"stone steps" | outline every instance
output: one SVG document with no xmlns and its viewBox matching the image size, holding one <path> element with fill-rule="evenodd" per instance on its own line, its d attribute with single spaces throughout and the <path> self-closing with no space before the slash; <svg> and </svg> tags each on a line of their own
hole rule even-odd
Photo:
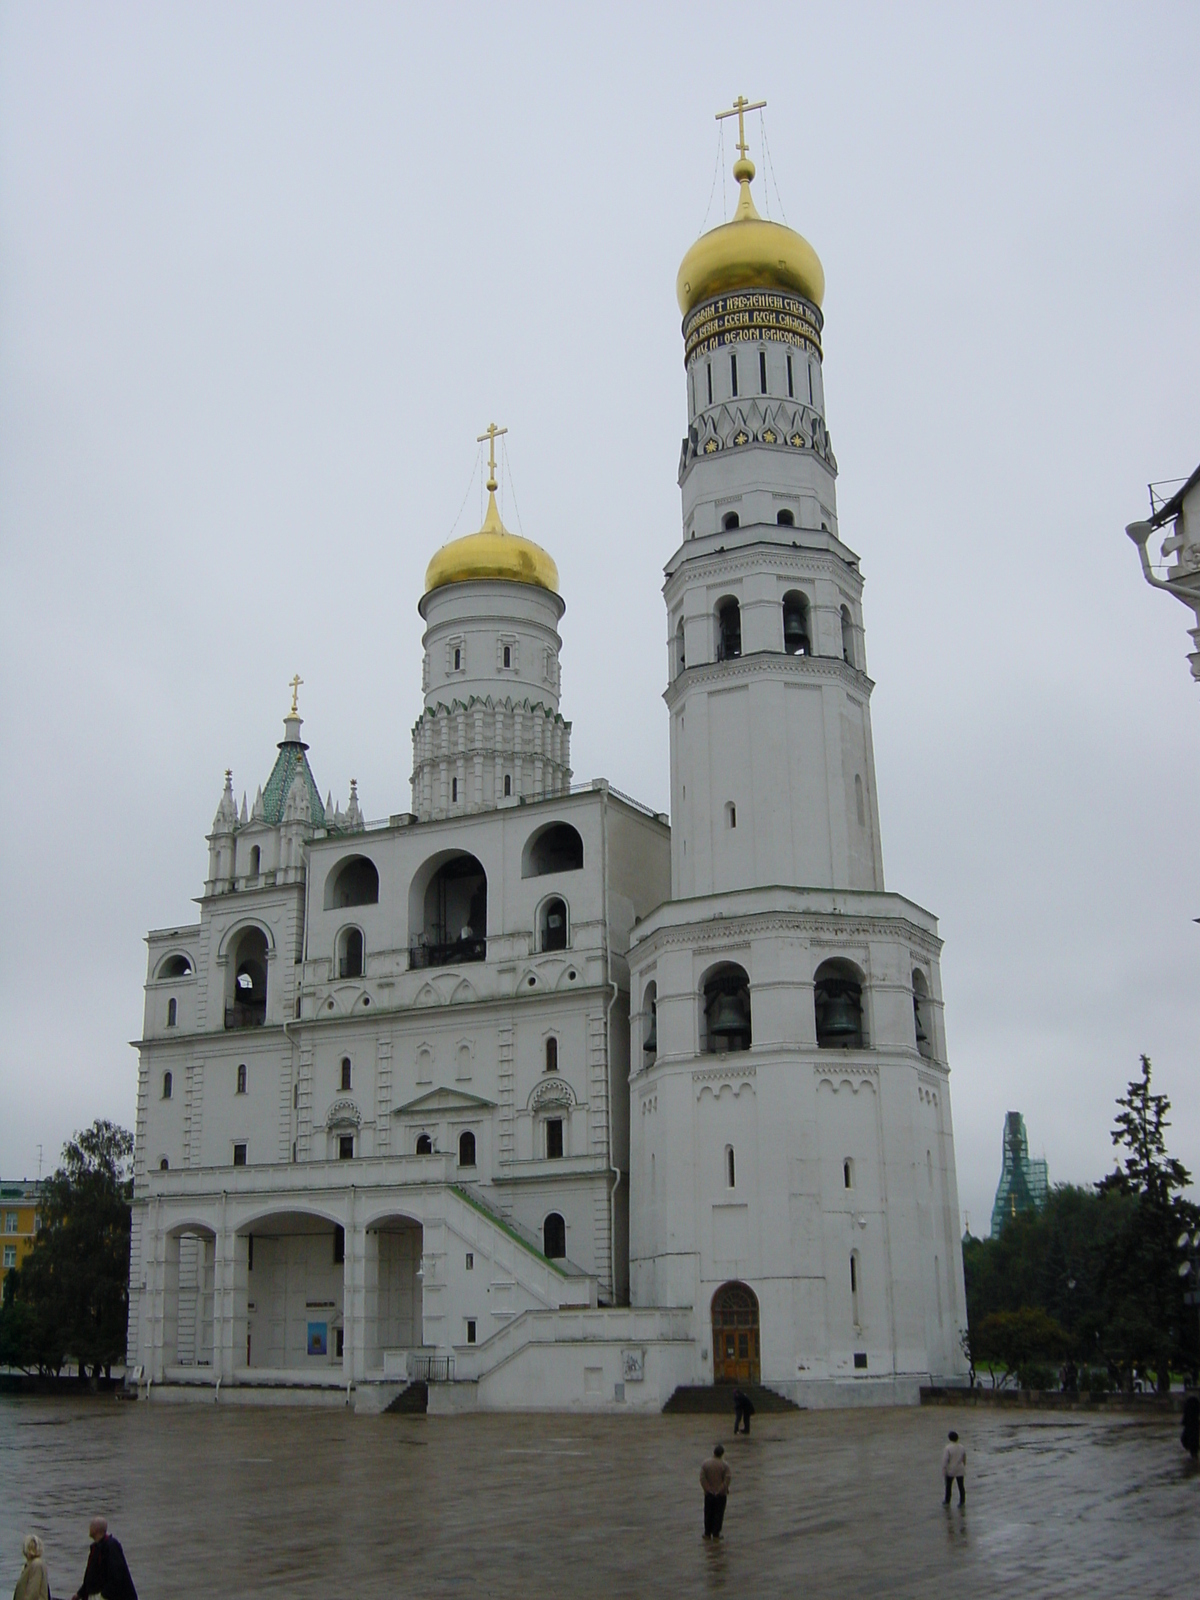
<svg viewBox="0 0 1200 1600">
<path fill-rule="evenodd" d="M 685 1415 L 723 1415 L 732 1417 L 734 1409 L 733 1396 L 735 1386 L 728 1384 L 715 1385 L 690 1385 L 677 1387 L 663 1407 L 664 1414 Z M 742 1384 L 741 1388 L 750 1400 L 757 1414 L 778 1414 L 802 1409 L 791 1400 L 769 1388 L 755 1384 Z"/>
<path fill-rule="evenodd" d="M 411 1381 L 384 1409 L 386 1413 L 399 1414 L 425 1414 L 428 1409 L 428 1385 L 423 1381 Z"/>
</svg>

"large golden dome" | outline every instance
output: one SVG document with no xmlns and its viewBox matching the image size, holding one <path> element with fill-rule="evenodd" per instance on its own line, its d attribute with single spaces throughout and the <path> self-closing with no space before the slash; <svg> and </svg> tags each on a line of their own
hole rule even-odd
<svg viewBox="0 0 1200 1600">
<path fill-rule="evenodd" d="M 426 575 L 426 593 L 453 583 L 477 580 L 501 580 L 537 586 L 557 594 L 559 579 L 556 564 L 545 550 L 523 537 L 509 533 L 502 524 L 496 503 L 494 481 L 490 482 L 487 510 L 481 530 L 445 544 L 435 555 L 429 564 Z"/>
<path fill-rule="evenodd" d="M 774 289 L 795 293 L 820 308 L 825 288 L 824 270 L 814 249 L 801 235 L 783 225 L 759 217 L 749 188 L 756 171 L 753 163 L 744 157 L 734 164 L 733 172 L 741 188 L 733 220 L 702 235 L 686 253 L 677 277 L 677 300 L 685 317 L 693 308 L 714 296 L 745 289 Z"/>
</svg>

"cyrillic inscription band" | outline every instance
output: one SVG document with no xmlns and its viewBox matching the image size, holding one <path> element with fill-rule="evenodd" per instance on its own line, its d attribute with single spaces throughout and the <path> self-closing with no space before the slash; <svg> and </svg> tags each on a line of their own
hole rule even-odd
<svg viewBox="0 0 1200 1600">
<path fill-rule="evenodd" d="M 685 367 L 695 357 L 732 343 L 768 340 L 792 345 L 822 358 L 820 339 L 822 320 L 819 310 L 800 297 L 772 291 L 748 291 L 715 298 L 699 306 L 684 319 Z"/>
</svg>

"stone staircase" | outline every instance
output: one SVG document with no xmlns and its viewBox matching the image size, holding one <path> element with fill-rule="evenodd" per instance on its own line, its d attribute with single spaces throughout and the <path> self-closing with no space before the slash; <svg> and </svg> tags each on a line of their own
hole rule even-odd
<svg viewBox="0 0 1200 1600">
<path fill-rule="evenodd" d="M 428 1409 L 428 1386 L 426 1382 L 416 1380 L 409 1383 L 384 1409 L 385 1413 L 411 1415 L 418 1414 L 425 1415 Z"/>
<path fill-rule="evenodd" d="M 732 1384 L 690 1385 L 677 1387 L 663 1407 L 664 1414 L 683 1415 L 722 1415 L 732 1418 L 734 1410 L 733 1393 L 736 1386 Z M 750 1400 L 757 1414 L 779 1414 L 803 1409 L 794 1402 L 771 1389 L 757 1384 L 742 1384 L 741 1388 Z"/>
</svg>

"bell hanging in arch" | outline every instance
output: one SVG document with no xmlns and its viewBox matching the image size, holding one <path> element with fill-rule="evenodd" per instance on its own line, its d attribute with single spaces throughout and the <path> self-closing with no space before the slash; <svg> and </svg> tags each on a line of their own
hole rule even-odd
<svg viewBox="0 0 1200 1600">
<path fill-rule="evenodd" d="M 709 1036 L 720 1044 L 748 1043 L 749 1033 L 749 1022 L 743 1003 L 736 993 L 722 993 L 717 998 L 708 1028 Z"/>
<path fill-rule="evenodd" d="M 860 1039 L 862 1027 L 860 996 L 850 984 L 831 985 L 825 990 L 821 1009 L 820 1030 L 821 1041 L 836 1045 L 852 1046 Z"/>
<path fill-rule="evenodd" d="M 789 609 L 784 616 L 784 636 L 785 652 L 791 655 L 802 654 L 809 655 L 810 643 L 805 627 L 803 614 L 798 610 Z"/>
</svg>

